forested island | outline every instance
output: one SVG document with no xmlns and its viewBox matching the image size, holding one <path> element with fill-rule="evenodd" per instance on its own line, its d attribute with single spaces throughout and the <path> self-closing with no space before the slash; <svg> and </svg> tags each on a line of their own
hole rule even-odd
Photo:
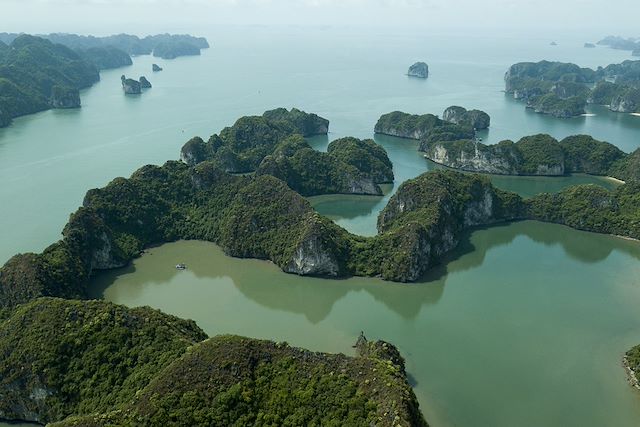
<svg viewBox="0 0 640 427">
<path fill-rule="evenodd" d="M 625 38 L 618 36 L 608 36 L 598 41 L 597 44 L 609 47 L 615 49 L 631 51 L 633 56 L 640 56 L 640 39 L 629 38 Z"/>
<path fill-rule="evenodd" d="M 308 136 L 327 134 L 329 121 L 321 117 L 295 109 L 288 111 L 282 108 L 265 112 L 262 116 L 243 117 L 233 125 L 210 137 L 207 142 L 198 137 L 193 138 L 181 148 L 181 159 L 191 166 L 207 160 L 229 173 L 241 173 L 254 172 L 258 175 L 271 175 L 283 180 L 290 187 L 304 196 L 336 193 L 382 195 L 380 184 L 393 182 L 392 165 L 384 149 L 371 140 L 361 140 L 354 138 L 345 138 L 331 142 L 326 153 L 313 150 L 303 137 Z"/>
<path fill-rule="evenodd" d="M 425 157 L 434 162 L 452 168 L 464 171 L 490 174 L 559 176 L 574 173 L 581 173 L 612 177 L 622 181 L 640 180 L 640 148 L 629 154 L 623 152 L 614 145 L 604 141 L 599 141 L 588 135 L 576 135 L 567 137 L 559 141 L 547 134 L 525 136 L 516 142 L 505 140 L 493 145 L 483 144 L 475 135 L 475 129 L 479 129 L 479 123 L 475 122 L 456 120 L 463 125 L 444 121 L 431 114 L 415 115 L 396 111 L 381 116 L 375 127 L 375 132 L 395 136 L 420 140 L 419 150 L 425 153 Z M 443 116 L 450 119 L 454 111 L 458 118 L 463 118 L 467 110 L 462 107 L 448 107 Z M 489 125 L 489 115 L 478 110 L 473 117 L 482 117 L 481 122 Z"/>
<path fill-rule="evenodd" d="M 613 112 L 633 113 L 640 111 L 640 61 L 625 61 L 619 64 L 613 64 L 596 69 L 583 68 L 571 63 L 541 61 L 537 63 L 526 62 L 513 64 L 505 74 L 505 91 L 516 99 L 525 101 L 527 106 L 537 112 L 551 115 L 561 118 L 575 117 L 585 113 L 585 107 L 588 103 L 607 106 Z"/>
<path fill-rule="evenodd" d="M 23 34 L 0 33 L 0 127 L 8 126 L 13 118 L 46 110 L 52 108 L 77 108 L 81 105 L 79 90 L 89 87 L 100 80 L 99 70 L 121 67 L 133 64 L 130 55 L 150 54 L 159 49 L 154 55 L 167 59 L 183 55 L 195 54 L 194 51 L 209 47 L 206 39 L 183 35 L 173 35 L 165 34 L 141 38 L 124 34 L 106 37 L 81 36 L 70 34 L 51 34 L 43 36 L 34 36 Z M 134 83 L 130 82 L 125 89 L 125 93 L 139 93 Z M 142 87 L 150 87 L 148 81 L 142 81 Z"/>
</svg>

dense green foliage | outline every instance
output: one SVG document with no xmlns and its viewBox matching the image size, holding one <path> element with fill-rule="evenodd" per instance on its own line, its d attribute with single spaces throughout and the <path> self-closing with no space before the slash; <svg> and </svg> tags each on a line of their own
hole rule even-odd
<svg viewBox="0 0 640 427">
<path fill-rule="evenodd" d="M 0 325 L 0 417 L 6 419 L 24 419 L 43 423 L 62 419 L 73 414 L 84 414 L 107 410 L 128 401 L 160 371 L 192 345 L 207 337 L 192 321 L 182 320 L 148 308 L 130 309 L 102 301 L 74 301 L 49 298 L 41 298 L 16 308 Z"/>
<path fill-rule="evenodd" d="M 231 336 L 218 336 L 197 345 L 163 371 L 137 395 L 135 401 L 121 410 L 107 415 L 70 419 L 58 425 L 166 425 L 267 426 L 272 425 L 295 426 L 344 426 L 394 425 L 427 426 L 418 409 L 413 393 L 407 384 L 403 365 L 396 365 L 392 359 L 378 358 L 376 352 L 370 352 L 371 356 L 351 358 L 345 356 L 315 353 L 283 344 Z"/>
<path fill-rule="evenodd" d="M 373 341 L 356 358 L 312 352 L 279 344 L 234 336 L 220 336 L 204 341 L 208 337 L 191 321 L 183 320 L 146 307 L 132 309 L 102 301 L 77 301 L 52 298 L 40 298 L 11 310 L 2 310 L 0 317 L 0 418 L 46 423 L 60 421 L 60 425 L 359 425 L 405 425 L 426 426 L 415 397 L 407 381 L 402 358 L 392 345 Z"/>
<path fill-rule="evenodd" d="M 528 216 L 532 219 L 563 224 L 577 229 L 629 237 L 640 239 L 640 183 L 625 183 L 611 192 L 599 186 L 593 185 L 583 185 L 570 187 L 556 194 L 542 194 L 527 200 Z"/>
<path fill-rule="evenodd" d="M 597 175 L 608 175 L 615 176 L 618 174 L 612 173 L 612 166 L 618 161 L 628 156 L 614 145 L 603 141 L 599 141 L 588 135 L 574 135 L 562 139 L 559 144 L 564 154 L 565 172 L 579 172 Z"/>
<path fill-rule="evenodd" d="M 191 166 L 206 160 L 211 160 L 227 172 L 237 173 L 250 172 L 256 170 L 262 160 L 276 149 L 278 143 L 295 134 L 306 136 L 327 133 L 329 121 L 324 118 L 295 109 L 288 111 L 284 108 L 264 112 L 263 116 L 246 116 L 239 119 L 233 125 L 222 130 L 219 135 L 213 134 L 206 143 L 201 138 L 194 138 L 186 143 L 181 150 L 181 159 Z"/>
<path fill-rule="evenodd" d="M 546 134 L 539 134 L 521 138 L 516 144 L 522 159 L 522 164 L 520 168 L 523 174 L 535 174 L 539 173 L 541 169 L 559 169 L 557 174 L 561 174 L 565 171 L 563 166 L 564 158 L 564 154 L 557 140 Z"/>
<path fill-rule="evenodd" d="M 79 100 L 78 90 L 89 86 L 99 80 L 98 70 L 93 64 L 86 61 L 78 54 L 65 46 L 55 44 L 37 37 L 22 35 L 13 40 L 9 49 L 5 49 L 4 53 L 0 53 L 0 125 L 7 125 L 10 119 L 23 115 L 45 110 L 54 106 L 54 87 L 59 95 L 63 90 L 66 95 Z"/>
<path fill-rule="evenodd" d="M 391 164 L 384 150 L 372 141 L 362 141 L 352 138 L 334 141 L 330 147 L 330 151 L 326 153 L 313 150 L 300 135 L 294 135 L 281 142 L 276 148 L 274 154 L 265 157 L 256 171 L 256 175 L 271 175 L 284 181 L 291 188 L 304 196 L 341 193 L 382 195 L 382 191 L 377 184 L 393 181 L 393 173 L 391 169 Z"/>
</svg>

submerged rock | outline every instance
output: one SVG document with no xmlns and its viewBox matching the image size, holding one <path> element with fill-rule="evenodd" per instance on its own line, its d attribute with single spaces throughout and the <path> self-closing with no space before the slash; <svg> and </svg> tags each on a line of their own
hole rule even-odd
<svg viewBox="0 0 640 427">
<path fill-rule="evenodd" d="M 139 80 L 139 81 L 141 88 L 151 88 L 152 86 L 145 76 L 141 76 Z"/>
<path fill-rule="evenodd" d="M 126 95 L 127 94 L 141 94 L 141 86 L 140 82 L 133 79 L 127 78 L 123 74 L 121 77 L 122 87 Z"/>
<path fill-rule="evenodd" d="M 152 71 L 154 72 L 158 72 L 163 70 L 163 68 L 154 63 L 153 65 L 152 63 Z"/>
<path fill-rule="evenodd" d="M 428 65 L 424 62 L 417 62 L 410 66 L 407 73 L 408 76 L 422 78 L 427 78 L 429 73 Z"/>
<path fill-rule="evenodd" d="M 81 104 L 79 93 L 77 89 L 64 86 L 57 85 L 52 88 L 51 101 L 51 106 L 58 109 L 79 108 Z"/>
</svg>

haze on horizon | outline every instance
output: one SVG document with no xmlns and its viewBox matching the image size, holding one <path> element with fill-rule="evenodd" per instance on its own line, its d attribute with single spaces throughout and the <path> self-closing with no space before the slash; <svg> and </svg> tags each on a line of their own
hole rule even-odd
<svg viewBox="0 0 640 427">
<path fill-rule="evenodd" d="M 614 0 L 606 3 L 601 0 L 493 0 L 486 2 L 471 0 L 0 0 L 0 31 L 36 33 L 63 32 L 102 35 L 124 32 L 142 35 L 161 32 L 179 32 L 204 33 L 213 26 L 232 25 L 322 25 L 349 26 L 403 27 L 409 30 L 462 30 L 469 29 L 491 31 L 507 30 L 539 35 L 546 31 L 559 31 L 591 34 L 595 37 L 611 34 L 632 37 L 640 36 L 637 18 L 640 14 L 640 3 L 636 0 Z M 553 34 L 544 35 L 553 38 Z"/>
</svg>

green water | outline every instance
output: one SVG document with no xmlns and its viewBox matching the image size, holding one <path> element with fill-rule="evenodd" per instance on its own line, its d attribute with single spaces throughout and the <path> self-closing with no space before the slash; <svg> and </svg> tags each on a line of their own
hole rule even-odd
<svg viewBox="0 0 640 427">
<path fill-rule="evenodd" d="M 286 275 L 270 262 L 229 258 L 214 244 L 190 241 L 173 243 L 152 249 L 128 268 L 98 277 L 93 296 L 132 306 L 149 305 L 179 316 L 194 319 L 208 334 L 231 333 L 279 340 L 321 351 L 349 353 L 360 329 L 370 338 L 388 339 L 398 346 L 406 359 L 408 371 L 427 419 L 435 426 L 637 426 L 640 419 L 640 396 L 627 384 L 620 363 L 623 351 L 640 341 L 640 318 L 636 309 L 640 303 L 640 245 L 620 239 L 575 231 L 562 226 L 524 222 L 473 232 L 447 264 L 433 272 L 424 283 L 404 285 L 363 278 L 327 280 Z M 179 262 L 187 263 L 187 271 L 177 271 L 173 266 Z"/>
<path fill-rule="evenodd" d="M 233 333 L 279 340 L 317 350 L 348 352 L 359 331 L 396 343 L 402 351 L 426 417 L 435 426 L 640 426 L 640 396 L 625 383 L 620 358 L 625 350 L 640 341 L 640 244 L 529 221 L 473 232 L 445 264 L 419 284 L 401 285 L 371 279 L 325 280 L 286 275 L 267 262 L 226 258 L 215 245 L 199 242 L 179 242 L 155 248 L 128 268 L 97 277 L 93 295 L 128 305 L 149 305 L 198 322 L 208 333 Z M 55 240 L 88 188 L 102 186 L 118 175 L 128 175 L 142 165 L 177 158 L 181 144 L 193 135 L 209 136 L 241 116 L 280 106 L 295 106 L 331 119 L 330 136 L 311 139 L 311 145 L 323 151 L 330 140 L 347 135 L 370 138 L 378 115 L 395 110 L 438 113 L 451 104 L 483 109 L 492 116 L 492 127 L 481 135 L 489 143 L 544 131 L 558 138 L 579 132 L 612 142 L 627 152 L 640 146 L 640 117 L 611 113 L 597 106 L 590 109 L 594 116 L 563 120 L 535 114 L 502 93 L 504 72 L 513 62 L 544 59 L 570 61 L 592 67 L 629 59 L 629 52 L 581 47 L 585 40 L 594 40 L 602 34 L 554 35 L 560 46 L 550 47 L 546 36 L 411 33 L 404 31 L 250 27 L 211 30 L 212 47 L 200 56 L 167 61 L 138 56 L 131 67 L 103 72 L 101 82 L 82 93 L 83 109 L 46 112 L 18 119 L 0 135 L 0 262 L 17 252 L 39 251 Z M 310 199 L 315 208 L 352 232 L 375 235 L 375 217 L 401 182 L 436 167 L 417 152 L 417 142 L 375 135 L 393 161 L 396 180 L 383 197 L 325 196 Z M 527 196 L 586 182 L 612 187 L 612 183 L 600 178 L 579 175 L 561 178 L 491 177 L 496 186 Z M 136 77 L 145 74 L 155 86 L 140 97 L 126 97 L 120 91 L 120 74 Z M 404 77 L 407 65 L 421 59 L 428 61 L 431 73 L 427 81 Z M 178 273 L 173 267 L 178 261 L 188 264 L 188 270 Z M 151 74 L 151 62 L 158 62 L 165 71 Z"/>
</svg>

